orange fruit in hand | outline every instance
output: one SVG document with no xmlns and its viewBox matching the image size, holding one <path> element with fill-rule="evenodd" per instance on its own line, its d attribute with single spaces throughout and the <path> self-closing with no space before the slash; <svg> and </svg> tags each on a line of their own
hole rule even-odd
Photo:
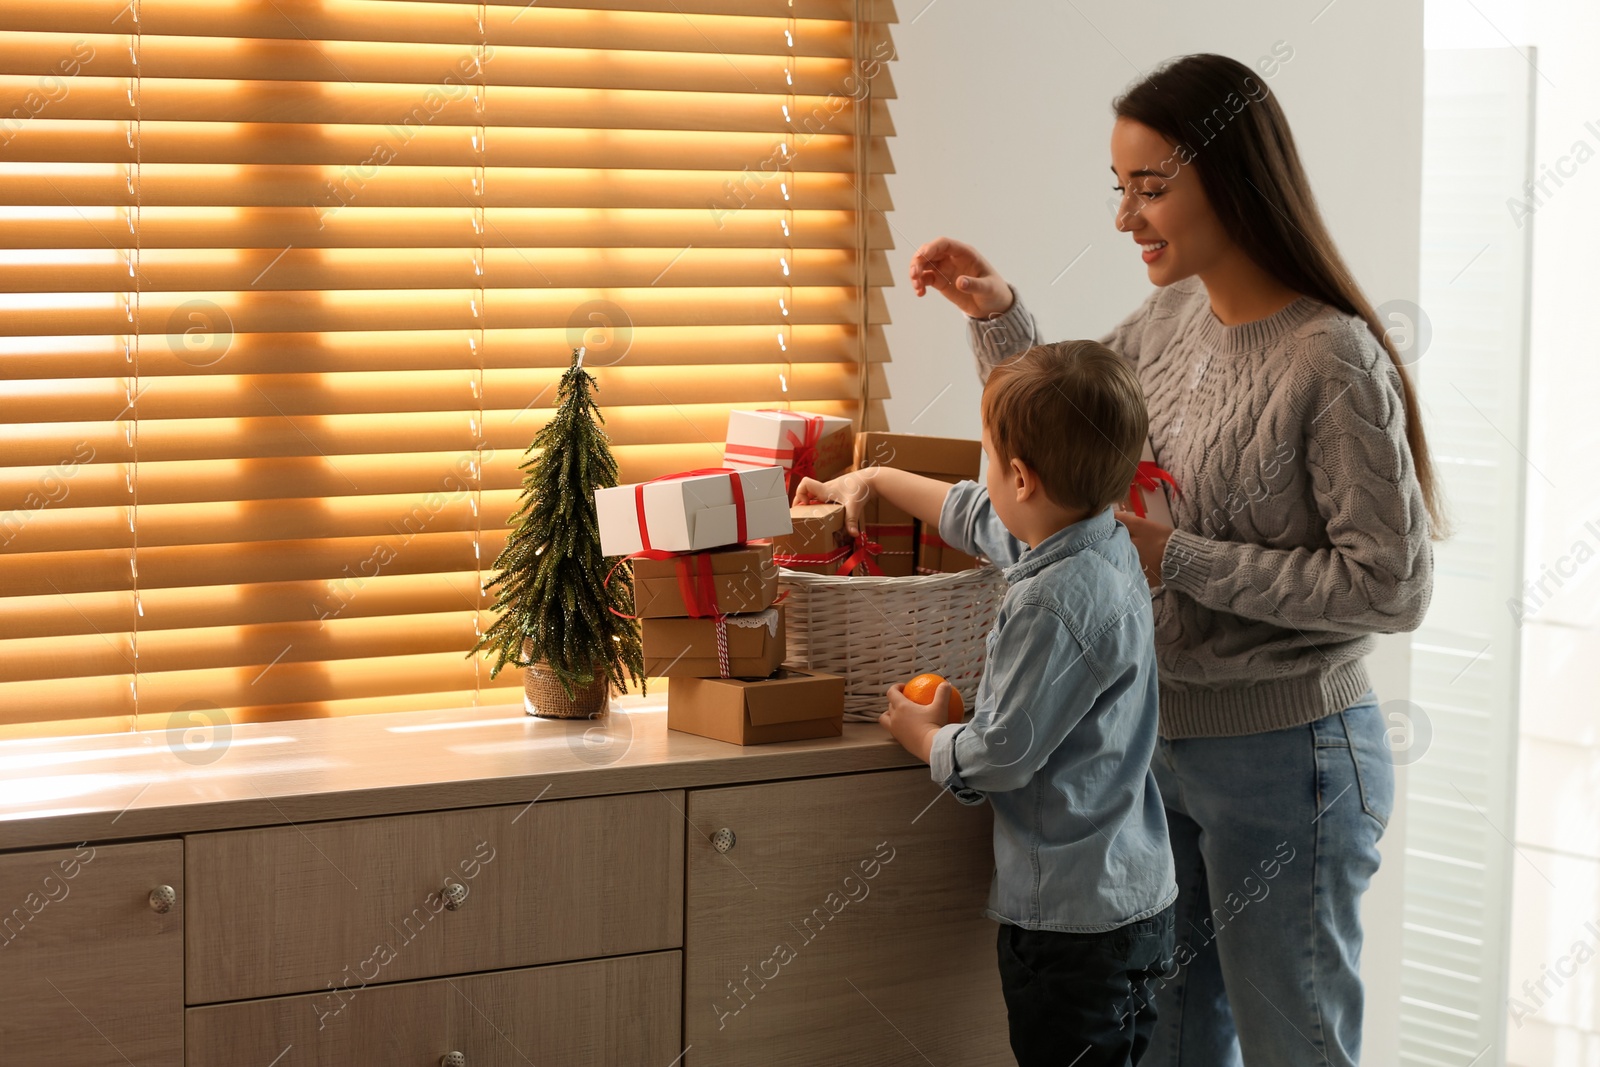
<svg viewBox="0 0 1600 1067">
<path fill-rule="evenodd" d="M 938 686 L 947 680 L 935 673 L 926 673 L 913 678 L 903 686 L 903 693 L 915 703 L 927 705 L 932 703 Z M 949 723 L 958 723 L 964 720 L 964 705 L 960 692 L 952 686 L 950 692 Z"/>
</svg>

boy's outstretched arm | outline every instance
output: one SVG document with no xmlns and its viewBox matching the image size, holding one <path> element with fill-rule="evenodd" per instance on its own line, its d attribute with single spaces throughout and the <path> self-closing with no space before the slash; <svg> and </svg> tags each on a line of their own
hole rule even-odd
<svg viewBox="0 0 1600 1067">
<path fill-rule="evenodd" d="M 941 511 L 952 485 L 943 481 L 890 467 L 874 466 L 847 473 L 827 482 L 804 478 L 796 489 L 793 503 L 797 505 L 832 502 L 845 505 L 847 531 L 852 536 L 859 535 L 864 507 L 874 496 L 879 496 L 938 530 Z"/>
</svg>

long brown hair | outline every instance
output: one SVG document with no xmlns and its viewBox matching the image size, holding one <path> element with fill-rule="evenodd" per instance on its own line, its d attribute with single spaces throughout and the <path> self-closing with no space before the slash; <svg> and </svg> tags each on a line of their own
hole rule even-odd
<svg viewBox="0 0 1600 1067">
<path fill-rule="evenodd" d="M 1113 102 L 1113 114 L 1149 127 L 1175 146 L 1177 165 L 1192 165 L 1222 226 L 1254 262 L 1293 289 L 1363 320 L 1399 370 L 1408 444 L 1435 540 L 1447 536 L 1448 523 L 1423 429 L 1416 393 L 1401 357 L 1328 233 L 1303 169 L 1287 119 L 1274 96 L 1249 67 L 1229 57 L 1208 53 L 1179 56 L 1158 67 Z M 1164 173 L 1171 171 L 1171 162 L 1157 166 Z"/>
</svg>

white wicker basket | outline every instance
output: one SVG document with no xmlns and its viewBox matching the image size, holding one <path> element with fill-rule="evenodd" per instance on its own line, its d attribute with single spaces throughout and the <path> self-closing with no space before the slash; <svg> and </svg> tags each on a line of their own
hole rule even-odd
<svg viewBox="0 0 1600 1067">
<path fill-rule="evenodd" d="M 990 565 L 974 570 L 902 577 L 843 577 L 780 569 L 780 587 L 786 591 L 787 664 L 845 677 L 845 719 L 874 722 L 887 705 L 885 689 L 929 671 L 943 675 L 961 694 L 969 713 L 975 703 L 987 637 L 1007 585 L 1000 568 Z"/>
</svg>

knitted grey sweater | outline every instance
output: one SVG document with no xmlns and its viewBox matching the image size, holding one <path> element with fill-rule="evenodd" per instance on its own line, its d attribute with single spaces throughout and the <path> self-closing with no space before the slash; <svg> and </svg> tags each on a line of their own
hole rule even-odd
<svg viewBox="0 0 1600 1067">
<path fill-rule="evenodd" d="M 1305 724 L 1347 707 L 1371 685 L 1362 657 L 1375 646 L 1371 634 L 1415 630 L 1431 598 L 1433 557 L 1429 521 L 1407 441 L 1398 370 L 1362 320 L 1305 295 L 1267 318 L 1227 327 L 1216 318 L 1201 280 L 1192 277 L 1155 291 L 1101 341 L 1133 361 L 1147 400 L 1155 461 L 1175 477 L 1180 493 L 1171 502 L 1175 530 L 1167 546 L 1153 606 L 1160 685 L 1160 732 L 1167 738 L 1244 735 Z M 991 367 L 1040 341 L 1034 318 L 1018 298 L 1007 312 L 986 320 L 968 318 L 969 340 L 985 382 Z"/>
</svg>

